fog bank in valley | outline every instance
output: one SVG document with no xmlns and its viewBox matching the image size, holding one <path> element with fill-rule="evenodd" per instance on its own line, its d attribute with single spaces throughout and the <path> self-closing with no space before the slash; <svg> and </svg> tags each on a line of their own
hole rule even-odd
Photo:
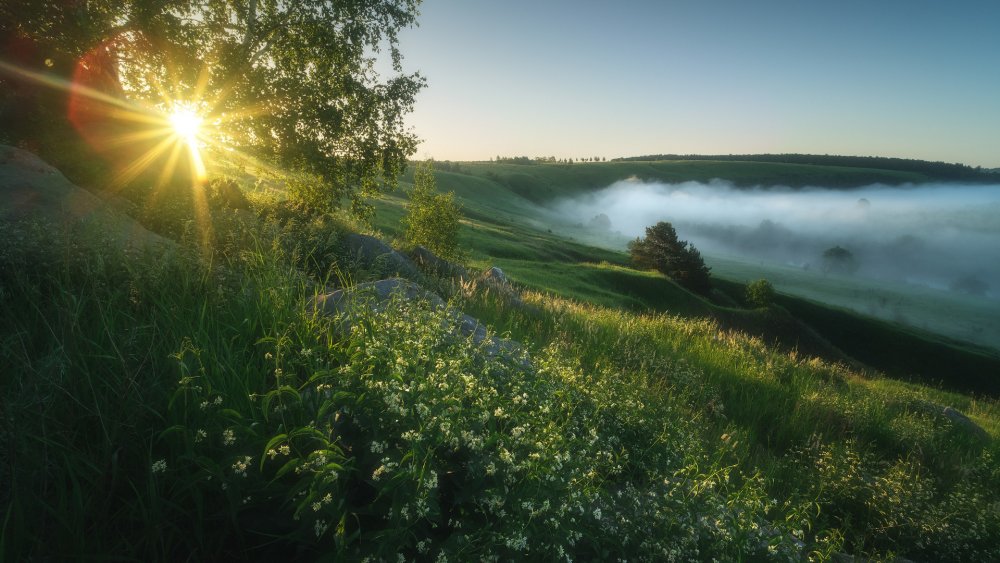
<svg viewBox="0 0 1000 563">
<path fill-rule="evenodd" d="M 738 189 L 726 182 L 664 184 L 626 180 L 579 198 L 555 202 L 554 210 L 567 220 L 631 238 L 643 235 L 645 227 L 660 221 L 671 221 L 681 238 L 689 240 L 705 254 L 734 255 L 743 259 L 778 262 L 817 271 L 830 270 L 831 264 L 822 256 L 826 250 L 838 246 L 850 251 L 852 275 L 922 284 L 1000 299 L 1000 185 L 928 185 L 893 187 L 878 185 L 849 190 L 814 188 L 795 190 L 778 188 Z"/>
</svg>

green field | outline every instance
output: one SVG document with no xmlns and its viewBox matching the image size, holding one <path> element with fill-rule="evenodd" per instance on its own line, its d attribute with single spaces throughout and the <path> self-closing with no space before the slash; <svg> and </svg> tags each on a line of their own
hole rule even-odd
<svg viewBox="0 0 1000 563">
<path fill-rule="evenodd" d="M 981 561 L 1000 559 L 1000 404 L 989 396 L 998 359 L 880 321 L 784 295 L 768 310 L 745 307 L 740 283 L 720 280 L 710 298 L 697 297 L 659 275 L 629 268 L 624 253 L 571 240 L 546 223 L 544 209 L 487 177 L 507 168 L 477 165 L 482 175 L 441 172 L 439 186 L 455 190 L 466 209 L 461 243 L 472 271 L 499 264 L 516 283 L 517 300 L 482 284 L 412 274 L 413 280 L 448 297 L 452 310 L 399 296 L 373 307 L 362 297 L 346 314 L 319 315 L 311 304 L 318 294 L 389 276 L 383 265 L 361 263 L 343 248 L 346 235 L 361 228 L 341 213 L 310 215 L 284 201 L 280 192 L 249 191 L 249 207 L 236 212 L 212 197 L 199 223 L 190 190 L 123 192 L 148 227 L 177 241 L 172 249 L 147 253 L 122 253 L 107 229 L 29 222 L 0 223 L 8 244 L 0 254 L 0 354 L 9 372 L 0 381 L 0 555 L 6 560 L 124 559 L 129 560 L 545 560 L 843 561 L 843 554 L 874 560 Z M 503 354 L 458 332 L 455 309 L 518 342 Z M 405 189 L 378 202 L 378 226 L 387 240 L 400 238 Z M 907 362 L 934 366 L 933 386 L 902 380 L 914 371 L 887 369 Z M 617 164 L 593 164 L 594 170 L 621 170 Z"/>
<path fill-rule="evenodd" d="M 666 181 L 708 180 L 719 177 L 738 184 L 820 185 L 834 177 L 843 186 L 879 181 L 887 183 L 922 180 L 917 174 L 877 170 L 757 163 L 695 161 L 674 161 L 654 163 L 632 162 L 522 165 L 482 163 L 445 163 L 437 175 L 439 190 L 453 191 L 464 208 L 466 219 L 461 237 L 472 264 L 481 267 L 498 265 L 527 287 L 583 301 L 638 310 L 668 311 L 691 316 L 710 316 L 734 328 L 751 329 L 771 341 L 781 336 L 789 346 L 799 345 L 809 350 L 827 349 L 830 342 L 851 356 L 862 356 L 876 368 L 900 377 L 911 378 L 977 391 L 1000 392 L 1000 386 L 993 374 L 1000 373 L 1000 301 L 971 299 L 943 291 L 804 271 L 799 268 L 723 256 L 705 255 L 717 278 L 740 283 L 767 277 L 784 296 L 785 307 L 792 313 L 817 310 L 809 302 L 818 302 L 859 313 L 835 316 L 811 315 L 807 324 L 828 342 L 817 344 L 808 336 L 801 342 L 788 335 L 788 330 L 768 330 L 766 321 L 747 322 L 747 315 L 725 309 L 741 300 L 741 289 L 730 285 L 730 299 L 711 304 L 652 274 L 629 270 L 623 240 L 566 222 L 544 205 L 550 199 L 590 192 L 629 177 Z M 403 213 L 407 177 L 401 191 L 380 201 L 378 227 L 390 237 L 400 235 L 398 220 Z M 865 344 L 860 338 L 841 336 L 867 332 L 870 326 L 878 326 L 879 342 Z M 950 358 L 947 370 L 940 363 L 921 360 L 936 355 Z M 884 353 L 854 352 L 875 348 Z"/>
</svg>

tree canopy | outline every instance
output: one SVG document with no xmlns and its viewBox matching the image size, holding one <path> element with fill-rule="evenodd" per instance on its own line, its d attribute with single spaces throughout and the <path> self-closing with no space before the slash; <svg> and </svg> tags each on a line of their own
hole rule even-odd
<svg viewBox="0 0 1000 563">
<path fill-rule="evenodd" d="M 181 100 L 196 106 L 217 127 L 216 140 L 224 146 L 285 167 L 303 168 L 323 178 L 336 197 L 357 191 L 370 193 L 387 182 L 391 184 L 417 146 L 415 136 L 404 128 L 403 119 L 425 81 L 419 74 L 403 74 L 397 32 L 415 24 L 419 0 L 306 0 L 291 2 L 280 0 L 95 0 L 68 3 L 49 0 L 6 0 L 0 8 L 0 32 L 9 39 L 5 45 L 30 45 L 26 48 L 0 47 L 2 56 L 16 65 L 77 83 L 86 75 L 85 85 L 102 93 L 150 106 Z"/>
<path fill-rule="evenodd" d="M 853 274 L 858 268 L 859 264 L 853 253 L 847 249 L 838 245 L 825 250 L 822 255 L 822 266 L 825 273 L 833 272 Z"/>
<path fill-rule="evenodd" d="M 637 238 L 629 243 L 628 247 L 632 260 L 637 266 L 655 269 L 689 290 L 706 295 L 711 290 L 710 269 L 704 263 L 699 251 L 687 241 L 679 240 L 674 228 L 670 222 L 659 222 L 654 225 L 646 228 L 646 238 Z"/>
</svg>

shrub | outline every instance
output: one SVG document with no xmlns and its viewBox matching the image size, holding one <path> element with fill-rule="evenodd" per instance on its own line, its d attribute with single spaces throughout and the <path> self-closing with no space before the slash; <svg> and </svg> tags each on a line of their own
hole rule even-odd
<svg viewBox="0 0 1000 563">
<path fill-rule="evenodd" d="M 840 246 L 834 246 L 824 251 L 822 257 L 823 269 L 824 273 L 834 272 L 852 274 L 858 269 L 859 265 L 857 260 L 853 253 L 849 250 Z"/>
<path fill-rule="evenodd" d="M 773 286 L 767 279 L 760 279 L 750 283 L 746 287 L 746 300 L 748 304 L 758 308 L 765 308 L 770 307 L 773 303 L 775 294 Z"/>
<path fill-rule="evenodd" d="M 414 184 L 403 220 L 405 239 L 412 245 L 422 245 L 443 259 L 453 261 L 459 259 L 458 236 L 461 213 L 459 205 L 455 202 L 453 193 L 441 194 L 435 192 L 436 186 L 433 170 L 433 161 L 417 165 L 414 175 Z"/>
<path fill-rule="evenodd" d="M 295 206 L 308 213 L 326 213 L 331 212 L 337 207 L 333 191 L 324 182 L 320 176 L 303 172 L 293 174 L 290 174 L 286 181 L 286 185 L 288 200 Z"/>
</svg>

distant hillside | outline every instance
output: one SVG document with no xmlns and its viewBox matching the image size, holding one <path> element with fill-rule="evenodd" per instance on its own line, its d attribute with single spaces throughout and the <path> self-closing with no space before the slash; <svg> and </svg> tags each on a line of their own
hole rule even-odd
<svg viewBox="0 0 1000 563">
<path fill-rule="evenodd" d="M 503 200 L 501 208 L 511 203 L 500 193 L 489 195 L 479 193 L 479 189 L 494 184 L 534 204 L 543 204 L 556 199 L 575 196 L 605 188 L 618 181 L 633 178 L 651 182 L 678 183 L 689 181 L 704 182 L 721 179 L 739 188 L 782 186 L 793 188 L 817 186 L 835 189 L 850 189 L 875 184 L 896 185 L 929 183 L 941 180 L 924 173 L 884 169 L 764 162 L 693 160 L 674 160 L 670 161 L 624 161 L 585 163 L 536 163 L 532 164 L 435 162 L 444 189 L 468 193 L 473 199 L 492 198 Z M 404 181 L 410 180 L 408 171 Z"/>
<path fill-rule="evenodd" d="M 988 375 L 995 372 L 1000 357 L 974 346 L 941 338 L 947 327 L 935 324 L 918 330 L 786 296 L 781 303 L 792 316 L 815 330 L 821 338 L 804 340 L 788 336 L 799 329 L 782 319 L 766 318 L 751 311 L 734 312 L 729 304 L 707 303 L 659 277 L 627 268 L 627 256 L 619 251 L 593 247 L 603 237 L 582 225 L 565 224 L 547 207 L 550 202 L 590 193 L 632 176 L 647 181 L 675 183 L 724 179 L 736 186 L 832 186 L 844 189 L 876 183 L 891 185 L 933 182 L 929 176 L 919 172 L 833 166 L 763 162 L 673 160 L 570 163 L 537 162 L 533 164 L 445 162 L 435 163 L 439 190 L 453 192 L 463 207 L 464 225 L 460 238 L 470 260 L 477 267 L 499 266 L 525 287 L 588 303 L 631 310 L 664 311 L 694 318 L 711 317 L 721 325 L 764 337 L 769 343 L 776 340 L 819 354 L 824 341 L 868 365 L 902 378 L 929 381 L 949 388 L 996 394 L 998 388 Z M 397 236 L 406 196 L 399 192 L 378 202 L 377 226 L 390 236 Z M 715 273 L 719 284 L 738 298 L 742 293 L 742 282 L 763 276 L 778 282 L 788 274 L 774 270 L 757 271 L 753 276 Z M 404 187 L 412 182 L 412 169 L 401 178 Z"/>
<path fill-rule="evenodd" d="M 720 155 L 690 155 L 662 154 L 612 159 L 619 162 L 688 161 L 694 160 L 740 162 L 761 162 L 829 166 L 838 166 L 910 172 L 916 172 L 938 180 L 959 181 L 996 181 L 996 177 L 980 167 L 972 167 L 958 163 L 933 162 L 921 160 L 885 157 L 795 154 Z"/>
</svg>

